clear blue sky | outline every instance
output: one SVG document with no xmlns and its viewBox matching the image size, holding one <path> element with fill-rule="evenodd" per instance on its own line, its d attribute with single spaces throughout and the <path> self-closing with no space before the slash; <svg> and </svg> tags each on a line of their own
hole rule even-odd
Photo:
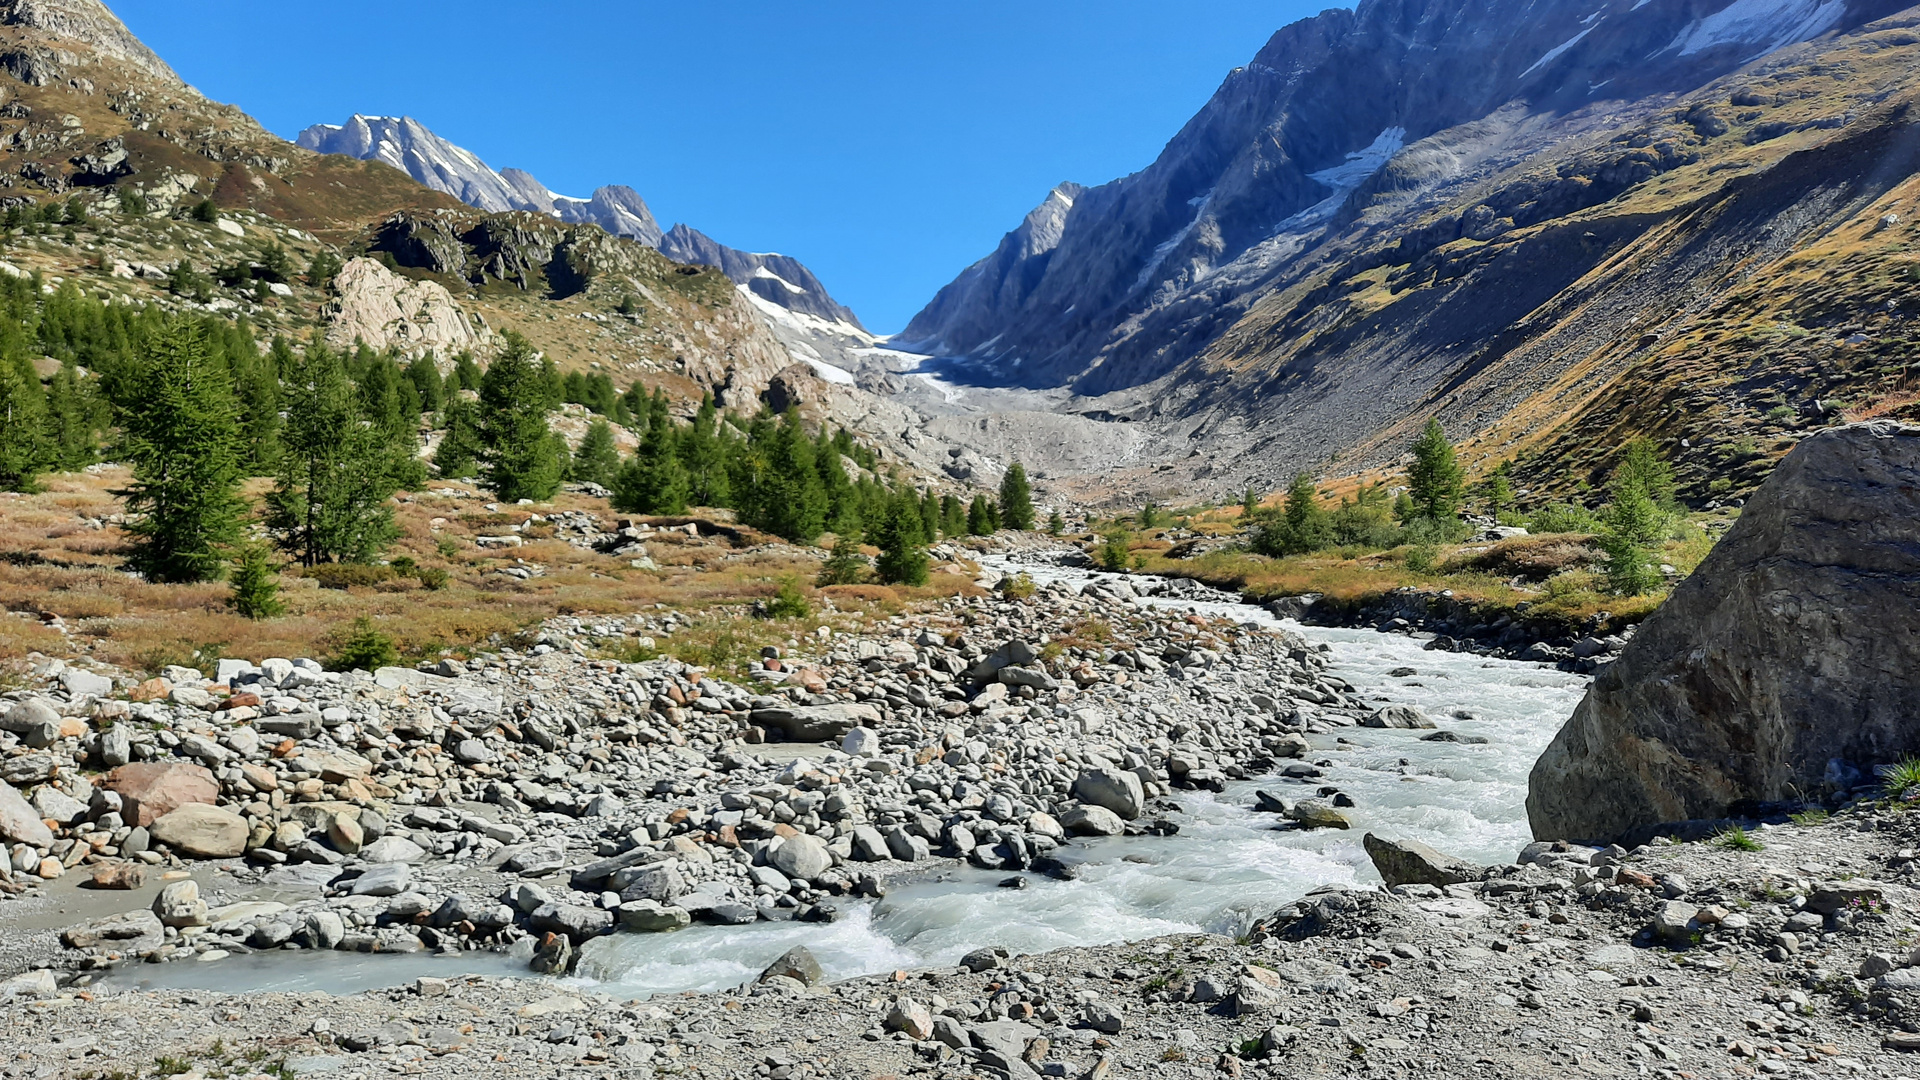
<svg viewBox="0 0 1920 1080">
<path fill-rule="evenodd" d="M 562 193 L 584 195 L 600 184 L 625 183 L 640 191 L 665 226 L 682 220 L 731 246 L 796 255 L 877 332 L 895 332 L 947 281 L 984 254 L 1061 180 L 1098 184 L 1146 166 L 1233 67 L 1246 62 L 1278 27 L 1329 5 L 1291 0 L 904 3 L 899 0 L 679 0 L 675 3 L 465 0 L 332 0 L 322 3 L 246 0 L 107 0 L 128 26 L 209 97 L 239 105 L 285 138 L 316 122 L 338 123 L 353 113 L 409 115 L 498 168 L 521 167 Z"/>
</svg>

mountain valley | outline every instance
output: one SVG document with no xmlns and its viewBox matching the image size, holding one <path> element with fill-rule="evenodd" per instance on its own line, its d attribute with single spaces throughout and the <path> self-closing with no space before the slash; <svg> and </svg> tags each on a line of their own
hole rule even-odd
<svg viewBox="0 0 1920 1080">
<path fill-rule="evenodd" d="M 577 199 L 484 160 L 411 118 L 356 115 L 285 140 L 189 85 L 99 0 L 0 0 L 0 1024 L 0 1080 L 274 1080 L 397 1076 L 953 1080 L 1563 1076 L 1676 1080 L 1912 1076 L 1920 1033 L 1920 423 L 1920 11 L 1883 0 L 1369 0 L 1282 26 L 1142 170 L 1102 185 L 1063 182 L 895 335 L 874 334 L 797 256 L 734 249 L 616 185 Z M 686 55 L 723 55 L 785 23 L 729 8 Z M 462 57 L 531 69 L 531 33 Z M 426 46 L 353 24 L 382 63 Z M 727 75 L 790 82 L 816 73 L 797 63 Z M 603 9 L 592 30 L 661 16 Z M 231 13 L 263 28 L 283 9 Z"/>
</svg>

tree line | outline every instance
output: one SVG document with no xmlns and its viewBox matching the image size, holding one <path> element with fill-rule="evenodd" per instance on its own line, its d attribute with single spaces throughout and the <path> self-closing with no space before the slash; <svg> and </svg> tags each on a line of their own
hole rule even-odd
<svg viewBox="0 0 1920 1080">
<path fill-rule="evenodd" d="M 104 304 L 71 286 L 44 294 L 37 278 L 0 278 L 0 490 L 32 491 L 43 472 L 76 470 L 107 457 L 129 464 L 130 565 L 158 583 L 212 580 L 233 572 L 237 606 L 263 613 L 274 611 L 268 548 L 248 539 L 256 519 L 272 549 L 305 566 L 374 561 L 395 541 L 392 495 L 427 483 L 429 465 L 420 455 L 422 431 L 442 432 L 431 466 L 441 478 L 476 478 L 505 501 L 548 501 L 567 479 L 606 485 L 616 510 L 675 515 L 693 505 L 732 508 L 745 524 L 805 545 L 832 530 L 842 549 L 823 577 L 849 577 L 848 556 L 863 538 L 883 549 L 877 568 L 883 582 L 925 583 L 926 545 L 940 537 L 1034 527 L 1031 488 L 1019 463 L 1008 469 L 997 499 L 934 494 L 881 471 L 879 458 L 844 429 L 810 434 L 796 414 L 722 415 L 709 396 L 687 423 L 675 421 L 663 392 L 634 385 L 618 395 L 605 374 L 563 374 L 512 331 L 484 371 L 466 352 L 454 357 L 445 374 L 431 355 L 414 358 L 277 338 L 262 348 L 247 321 L 167 315 L 156 308 Z M 575 450 L 550 426 L 552 413 L 571 400 L 598 414 Z M 251 475 L 275 480 L 257 513 L 239 492 Z M 637 428 L 641 445 L 623 460 L 611 423 Z M 52 357 L 61 367 L 43 384 L 32 357 Z"/>
<path fill-rule="evenodd" d="M 1277 507 L 1263 507 L 1249 489 L 1243 508 L 1251 550 L 1263 556 L 1288 557 L 1344 548 L 1381 550 L 1412 544 L 1415 569 L 1431 570 L 1433 544 L 1462 540 L 1471 529 L 1461 518 L 1467 493 L 1466 473 L 1438 420 L 1430 419 L 1412 445 L 1404 486 L 1396 495 L 1385 481 L 1364 485 L 1329 508 L 1310 473 L 1297 473 Z M 1609 588 L 1620 595 L 1643 595 L 1664 581 L 1657 564 L 1658 548 L 1671 533 L 1681 513 L 1672 468 L 1649 439 L 1635 438 L 1626 444 L 1608 484 L 1609 501 L 1597 512 L 1565 503 L 1545 507 L 1524 521 L 1532 532 L 1583 532 L 1597 535 Z M 1479 487 L 1479 494 L 1498 521 L 1518 524 L 1522 519 L 1510 513 L 1515 501 L 1510 462 L 1502 462 Z"/>
</svg>

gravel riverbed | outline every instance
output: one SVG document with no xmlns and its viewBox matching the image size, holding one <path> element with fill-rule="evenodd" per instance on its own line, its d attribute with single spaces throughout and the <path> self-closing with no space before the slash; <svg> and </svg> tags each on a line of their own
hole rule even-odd
<svg viewBox="0 0 1920 1080">
<path fill-rule="evenodd" d="M 627 665 L 593 658 L 613 646 L 674 630 L 657 616 L 554 621 L 529 645 L 438 668 L 339 674 L 272 657 L 145 682 L 51 664 L 0 707 L 0 832 L 12 842 L 0 881 L 0 987 L 17 1045 L 0 1076 L 171 1071 L 365 1074 L 588 1069 L 710 1076 L 1092 1075 L 1275 1068 L 1291 1075 L 1491 1069 L 1548 1061 L 1612 1076 L 1687 1069 L 1879 1070 L 1881 1028 L 1900 1022 L 1898 933 L 1908 897 L 1895 885 L 1799 929 L 1821 874 L 1767 877 L 1766 908 L 1732 932 L 1706 908 L 1754 903 L 1747 881 L 1708 882 L 1723 852 L 1695 846 L 1549 854 L 1518 867 L 1524 771 L 1584 683 L 1549 667 L 1418 653 L 1412 640 L 1345 630 L 1351 641 L 1314 641 L 1216 596 L 1139 598 L 1132 582 L 1033 565 L 1034 586 L 891 619 L 863 636 L 820 634 L 735 684 L 666 660 Z M 1680 986 L 1752 978 L 1782 964 L 1808 1011 L 1841 1025 L 1802 1060 L 1743 1021 L 1706 1049 L 1659 1026 Z M 1439 843 L 1474 866 L 1384 892 L 1360 832 Z M 1677 955 L 1632 944 L 1663 904 L 1691 904 Z M 1846 955 L 1866 945 L 1893 959 L 1863 982 Z M 1865 833 L 1830 825 L 1792 834 L 1884 840 L 1893 818 Z M 1705 868 L 1655 870 L 1683 854 Z"/>
</svg>

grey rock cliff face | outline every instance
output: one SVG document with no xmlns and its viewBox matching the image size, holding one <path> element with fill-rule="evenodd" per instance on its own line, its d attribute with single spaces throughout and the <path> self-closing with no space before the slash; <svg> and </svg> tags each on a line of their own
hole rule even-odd
<svg viewBox="0 0 1920 1080">
<path fill-rule="evenodd" d="M 643 199 L 629 187 L 602 187 L 585 199 L 557 195 L 525 171 L 514 169 L 495 171 L 475 154 L 444 139 L 413 118 L 354 116 L 341 125 L 318 124 L 306 128 L 296 139 L 298 145 L 323 154 L 341 154 L 364 160 L 377 160 L 397 168 L 423 184 L 488 212 L 527 211 L 545 214 L 569 223 L 593 223 L 616 236 L 628 236 L 657 248 L 662 232 Z"/>
<path fill-rule="evenodd" d="M 1490 156 L 1526 152 L 1581 131 L 1562 121 L 1602 102 L 1634 102 L 1694 88 L 1775 49 L 1899 9 L 1893 1 L 1784 5 L 1763 10 L 1729 1 L 1582 4 L 1559 0 L 1365 0 L 1352 10 L 1333 9 L 1283 28 L 1244 66 L 1232 70 L 1211 99 L 1142 171 L 1093 188 L 1058 187 L 998 249 L 942 290 L 898 337 L 911 348 L 976 359 L 982 381 L 1033 387 L 1067 386 L 1090 396 L 1135 386 L 1165 375 L 1218 340 L 1262 296 L 1294 285 L 1293 271 L 1360 217 L 1386 231 L 1420 200 L 1407 198 L 1468 177 Z"/>
<path fill-rule="evenodd" d="M 121 21 L 100 0 L 0 0 L 0 25 L 27 27 L 49 36 L 84 43 L 100 55 L 122 61 L 163 80 L 178 83 L 180 78 L 162 59 L 131 33 Z"/>
<path fill-rule="evenodd" d="M 1920 752 L 1920 501 L 1920 428 L 1875 422 L 1825 431 L 1800 443 L 1748 503 L 1741 518 L 1690 578 L 1648 619 L 1618 660 L 1604 670 L 1531 773 L 1527 810 L 1537 839 L 1605 840 L 1647 824 L 1726 816 L 1736 802 L 1804 799 L 1871 781 L 1873 768 Z"/>
<path fill-rule="evenodd" d="M 657 245 L 661 252 L 676 261 L 717 267 L 738 285 L 743 286 L 759 298 L 783 308 L 862 329 L 856 314 L 833 299 L 815 275 L 798 260 L 781 254 L 745 252 L 719 243 L 684 224 L 676 224 Z"/>
</svg>

